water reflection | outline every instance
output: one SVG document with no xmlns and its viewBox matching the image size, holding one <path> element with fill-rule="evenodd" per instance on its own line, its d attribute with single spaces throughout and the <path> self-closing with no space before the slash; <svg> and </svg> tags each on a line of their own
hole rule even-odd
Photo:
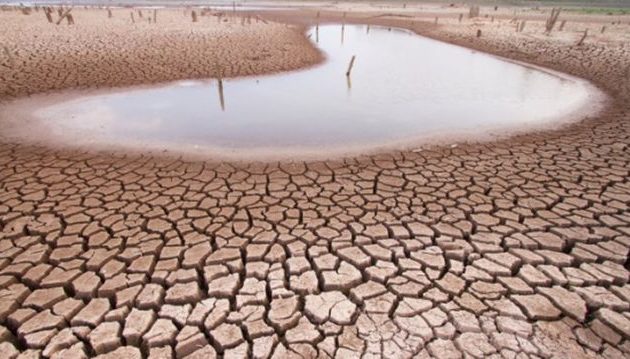
<svg viewBox="0 0 630 359">
<path fill-rule="evenodd" d="M 554 75 L 501 60 L 491 56 L 386 28 L 351 25 L 327 25 L 313 27 L 309 33 L 327 57 L 323 64 L 309 69 L 284 74 L 208 82 L 189 81 L 149 88 L 142 88 L 74 99 L 37 109 L 36 115 L 52 134 L 79 144 L 83 141 L 130 146 L 154 144 L 163 148 L 186 146 L 215 147 L 241 151 L 274 148 L 293 151 L 343 148 L 349 146 L 370 147 L 401 140 L 446 136 L 456 133 L 482 134 L 492 130 L 544 123 L 581 106 L 589 99 L 591 87 L 585 82 L 560 78 Z M 350 76 L 344 76 L 352 55 L 358 57 Z M 208 91 L 218 91 L 219 101 L 208 104 Z M 224 87 L 229 89 L 229 106 L 226 106 Z M 339 46 L 340 31 L 344 45 Z"/>
</svg>

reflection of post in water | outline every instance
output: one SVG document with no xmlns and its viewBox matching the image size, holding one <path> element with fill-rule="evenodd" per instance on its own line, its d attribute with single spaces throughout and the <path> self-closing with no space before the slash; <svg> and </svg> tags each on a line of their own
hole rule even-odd
<svg viewBox="0 0 630 359">
<path fill-rule="evenodd" d="M 369 34 L 370 30 L 370 25 L 367 25 L 366 34 Z"/>
<path fill-rule="evenodd" d="M 345 43 L 344 42 L 344 36 L 345 28 L 345 24 L 342 24 L 341 31 L 341 44 Z"/>
<path fill-rule="evenodd" d="M 347 86 L 348 92 L 350 92 L 352 87 L 352 83 L 351 78 L 350 76 L 346 76 L 347 82 Z"/>
<path fill-rule="evenodd" d="M 350 61 L 346 74 L 347 77 L 349 77 L 351 76 L 351 72 L 355 61 L 356 55 L 353 55 Z"/>
<path fill-rule="evenodd" d="M 320 42 L 319 41 L 319 24 L 316 24 L 316 43 Z"/>
<path fill-rule="evenodd" d="M 219 78 L 218 81 L 218 88 L 219 94 L 220 104 L 222 111 L 225 111 L 225 105 L 223 89 L 223 83 L 221 78 Z"/>
</svg>

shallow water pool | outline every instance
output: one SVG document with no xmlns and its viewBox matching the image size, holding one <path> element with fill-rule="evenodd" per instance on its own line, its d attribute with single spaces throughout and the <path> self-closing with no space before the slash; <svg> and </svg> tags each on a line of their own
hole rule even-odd
<svg viewBox="0 0 630 359">
<path fill-rule="evenodd" d="M 109 146 L 176 151 L 207 151 L 251 158 L 259 156 L 293 156 L 371 151 L 383 147 L 404 148 L 430 142 L 483 139 L 490 133 L 503 133 L 558 123 L 570 115 L 576 120 L 598 100 L 598 92 L 586 81 L 505 60 L 482 53 L 421 37 L 406 31 L 356 25 L 326 25 L 310 29 L 307 35 L 326 55 L 324 64 L 303 70 L 275 75 L 223 80 L 182 81 L 159 86 L 127 89 L 83 96 L 70 95 L 43 105 L 37 105 L 37 96 L 27 99 L 34 121 L 45 128 L 49 137 L 72 145 Z M 350 76 L 345 75 L 352 55 L 357 57 Z"/>
</svg>

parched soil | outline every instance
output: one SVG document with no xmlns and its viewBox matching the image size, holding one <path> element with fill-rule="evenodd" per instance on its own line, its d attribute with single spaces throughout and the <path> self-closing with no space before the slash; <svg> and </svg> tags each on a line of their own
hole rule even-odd
<svg viewBox="0 0 630 359">
<path fill-rule="evenodd" d="M 65 19 L 57 26 L 58 13 L 53 14 L 53 23 L 48 22 L 43 10 L 26 15 L 16 11 L 0 11 L 0 31 L 3 35 L 0 44 L 0 99 L 56 90 L 82 88 L 111 87 L 207 77 L 233 77 L 292 70 L 316 64 L 323 60 L 322 55 L 304 36 L 304 28 L 262 20 L 256 16 L 236 16 L 231 12 L 203 11 L 196 9 L 197 22 L 192 21 L 192 10 L 176 9 L 141 10 L 113 9 L 111 19 L 105 9 L 84 10 L 72 9 L 74 25 L 69 26 Z"/>
<path fill-rule="evenodd" d="M 435 25 L 433 19 L 401 11 L 409 16 L 377 16 L 372 12 L 346 14 L 309 11 L 265 13 L 267 19 L 290 21 L 298 26 L 318 21 L 343 21 L 407 27 L 428 36 L 560 70 L 589 79 L 612 96 L 603 114 L 556 131 L 529 134 L 495 142 L 321 162 L 243 163 L 192 162 L 174 158 L 53 150 L 8 142 L 0 146 L 0 358 L 18 354 L 68 358 L 100 355 L 107 357 L 277 357 L 388 357 L 623 358 L 630 355 L 630 286 L 629 282 L 630 215 L 630 93 L 628 89 L 629 49 L 626 41 L 627 23 L 590 36 L 581 46 L 576 46 L 582 27 L 601 28 L 602 22 L 568 23 L 562 33 L 543 34 L 544 20 L 529 19 L 523 33 L 516 33 L 509 17 L 458 20 L 452 9 Z"/>
</svg>

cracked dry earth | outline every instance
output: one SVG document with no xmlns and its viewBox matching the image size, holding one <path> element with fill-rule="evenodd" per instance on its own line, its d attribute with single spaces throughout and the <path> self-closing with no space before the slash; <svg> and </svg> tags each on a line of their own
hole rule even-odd
<svg viewBox="0 0 630 359">
<path fill-rule="evenodd" d="M 624 47 L 590 43 L 582 48 L 550 48 L 539 60 L 567 64 L 564 70 L 593 80 L 616 97 L 602 117 L 555 131 L 520 136 L 506 141 L 326 162 L 237 164 L 185 161 L 178 159 L 85 153 L 2 143 L 0 149 L 0 357 L 103 358 L 322 357 L 385 357 L 624 358 L 630 354 L 630 292 L 628 265 L 630 242 L 630 159 L 627 90 L 620 76 L 630 60 Z M 478 46 L 515 46 L 490 40 Z M 542 43 L 519 51 L 545 48 Z"/>
</svg>

